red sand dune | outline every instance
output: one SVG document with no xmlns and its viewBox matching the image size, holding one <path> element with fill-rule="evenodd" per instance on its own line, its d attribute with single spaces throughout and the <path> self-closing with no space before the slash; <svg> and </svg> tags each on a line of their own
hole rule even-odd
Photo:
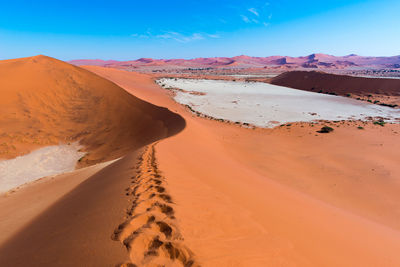
<svg viewBox="0 0 400 267">
<path fill-rule="evenodd" d="M 129 261 L 127 249 L 158 254 L 157 263 L 170 265 L 176 261 L 184 263 L 193 262 L 192 253 L 180 240 L 181 236 L 178 230 L 171 230 L 174 236 L 169 236 L 169 228 L 175 227 L 168 192 L 164 188 L 164 182 L 156 174 L 156 163 L 150 160 L 149 165 L 144 165 L 143 147 L 157 140 L 176 134 L 185 126 L 185 122 L 179 115 L 136 98 L 113 83 L 88 71 L 48 57 L 39 56 L 30 58 L 19 59 L 0 62 L 1 101 L 2 120 L 0 126 L 6 137 L 16 144 L 22 142 L 21 147 L 36 140 L 39 147 L 48 143 L 43 142 L 50 134 L 56 142 L 67 140 L 80 140 L 89 152 L 89 157 L 84 163 L 88 165 L 97 162 L 124 156 L 123 159 L 111 164 L 93 166 L 54 178 L 46 178 L 0 197 L 0 227 L 3 234 L 0 240 L 0 266 L 112 266 Z M 150 197 L 152 202 L 143 202 L 149 220 L 143 223 L 142 227 L 154 226 L 153 232 L 158 235 L 166 231 L 164 239 L 165 246 L 152 247 L 156 236 L 140 235 L 126 245 L 117 233 L 130 215 L 126 213 L 137 196 L 125 189 L 134 190 L 145 190 L 140 200 L 147 195 L 163 190 L 163 195 Z M 141 182 L 140 177 L 146 175 L 151 178 Z M 132 179 L 137 176 L 136 184 L 131 184 Z M 152 168 L 153 172 L 148 172 L 146 168 Z M 19 137 L 25 132 L 24 140 Z"/>
<path fill-rule="evenodd" d="M 173 132 L 174 125 L 180 118 L 163 108 L 156 107 L 129 94 L 111 82 L 85 70 L 55 59 L 43 56 L 0 61 L 0 143 L 4 145 L 0 146 L 0 158 L 11 158 L 41 146 L 79 141 L 84 145 L 89 154 L 81 161 L 81 165 L 87 165 L 120 157 L 144 142 L 150 142 Z"/>
<path fill-rule="evenodd" d="M 400 105 L 400 79 L 374 78 L 368 78 L 331 74 L 314 71 L 309 72 L 305 71 L 289 71 L 271 79 L 270 83 L 277 85 L 314 92 L 333 93 L 344 96 L 350 96 L 354 98 L 363 98 L 368 99 L 372 102 L 376 100 L 385 104 Z"/>
<path fill-rule="evenodd" d="M 319 127 L 303 123 L 272 129 L 249 129 L 196 117 L 189 110 L 173 101 L 167 91 L 154 84 L 153 76 L 107 68 L 90 66 L 85 68 L 113 82 L 141 100 L 165 107 L 181 115 L 186 122 L 186 127 L 174 136 L 149 145 L 145 142 L 139 144 L 146 147 L 134 150 L 119 160 L 106 166 L 91 167 L 66 175 L 37 182 L 0 199 L 0 219 L 7 215 L 8 221 L 0 220 L 0 229 L 6 236 L 0 244 L 0 266 L 114 266 L 118 264 L 142 266 L 290 266 L 399 266 L 400 237 L 399 176 L 398 160 L 400 156 L 399 125 L 389 124 L 383 127 L 369 123 L 361 124 L 365 130 L 358 129 L 359 123 L 329 123 L 336 130 L 329 134 L 316 134 Z M 164 131 L 163 124 L 151 122 L 159 127 L 154 131 Z M 11 235 L 7 230 L 14 220 L 19 227 L 12 227 Z M 29 210 L 20 203 L 26 203 L 36 211 Z M 15 204 L 16 209 L 5 208 Z M 144 130 L 143 135 L 152 134 Z"/>
<path fill-rule="evenodd" d="M 114 64 L 119 62 L 115 60 L 106 60 L 96 59 L 92 60 L 88 59 L 87 60 L 83 59 L 81 60 L 73 60 L 69 61 L 69 63 L 75 65 L 79 66 L 84 65 L 85 65 L 104 66 L 110 64 Z"/>
<path fill-rule="evenodd" d="M 212 266 L 396 266 L 400 263 L 397 252 L 400 248 L 400 215 L 397 211 L 400 202 L 398 180 L 400 176 L 397 160 L 400 156 L 398 139 L 400 130 L 399 125 L 388 125 L 384 127 L 368 124 L 362 124 L 365 130 L 359 130 L 355 123 L 341 123 L 330 125 L 336 129 L 332 134 L 315 136 L 319 128 L 304 124 L 267 130 L 251 130 L 198 118 L 169 98 L 163 90 L 154 84 L 149 76 L 112 69 L 96 67 L 86 67 L 92 71 L 115 82 L 132 94 L 158 105 L 166 106 L 182 115 L 188 124 L 180 134 L 158 143 L 155 147 L 159 167 L 168 182 L 168 187 L 177 204 L 175 209 L 186 244 L 194 251 L 201 265 Z"/>
<path fill-rule="evenodd" d="M 390 96 L 400 96 L 400 79 L 372 78 L 355 77 L 351 76 L 331 74 L 314 71 L 309 72 L 305 71 L 290 71 L 292 72 L 287 72 L 271 79 L 272 84 L 304 90 L 317 92 L 321 90 L 324 92 L 333 92 L 339 95 L 354 94 L 380 94 Z"/>
<path fill-rule="evenodd" d="M 260 57 L 238 56 L 230 58 L 224 57 L 185 59 L 142 59 L 127 61 L 117 61 L 81 60 L 76 60 L 70 61 L 71 64 L 80 65 L 86 65 L 103 66 L 117 68 L 135 68 L 148 67 L 183 68 L 258 68 L 269 67 L 292 68 L 306 68 L 329 69 L 342 69 L 358 67 L 361 68 L 400 68 L 400 56 L 386 57 L 367 57 L 352 55 L 339 57 L 325 54 L 310 54 L 312 55 L 301 57 L 275 56 L 265 57 Z"/>
</svg>

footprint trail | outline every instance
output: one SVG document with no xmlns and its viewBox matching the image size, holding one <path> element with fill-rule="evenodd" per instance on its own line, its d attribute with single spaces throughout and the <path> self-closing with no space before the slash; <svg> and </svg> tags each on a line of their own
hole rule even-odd
<svg viewBox="0 0 400 267">
<path fill-rule="evenodd" d="M 131 263 L 125 263 L 119 266 L 183 266 L 188 267 L 193 266 L 199 266 L 194 259 L 194 255 L 190 249 L 184 244 L 184 240 L 176 224 L 176 220 L 173 205 L 172 197 L 167 193 L 165 177 L 160 172 L 157 165 L 155 154 L 154 144 L 147 147 L 139 159 L 136 166 L 136 175 L 132 177 L 132 184 L 126 190 L 126 195 L 130 198 L 131 204 L 126 214 L 126 220 L 117 227 L 112 235 L 112 239 L 120 242 L 128 249 Z"/>
</svg>

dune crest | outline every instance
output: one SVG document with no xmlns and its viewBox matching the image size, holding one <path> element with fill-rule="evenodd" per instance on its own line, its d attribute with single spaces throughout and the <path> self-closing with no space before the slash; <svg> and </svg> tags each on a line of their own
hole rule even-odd
<svg viewBox="0 0 400 267">
<path fill-rule="evenodd" d="M 140 157 L 136 167 L 137 171 L 137 175 L 132 177 L 132 185 L 126 189 L 126 195 L 131 198 L 132 205 L 127 212 L 127 219 L 117 227 L 111 239 L 122 242 L 128 250 L 130 257 L 132 263 L 141 266 L 195 266 L 194 256 L 190 249 L 185 246 L 183 237 L 176 223 L 175 213 L 173 207 L 174 204 L 171 196 L 167 194 L 166 185 L 166 178 L 162 176 L 158 168 L 153 144 L 146 149 Z"/>
<path fill-rule="evenodd" d="M 114 266 L 127 261 L 128 254 L 123 243 L 115 242 L 111 236 L 116 227 L 127 217 L 126 210 L 132 207 L 125 190 L 130 184 L 132 175 L 136 175 L 137 162 L 144 147 L 156 141 L 173 135 L 181 131 L 185 126 L 184 118 L 166 109 L 146 102 L 130 94 L 115 84 L 88 71 L 45 56 L 36 57 L 4 61 L 0 62 L 1 107 L 0 128 L 2 141 L 15 146 L 14 154 L 23 153 L 35 147 L 44 146 L 49 143 L 80 141 L 88 153 L 81 161 L 81 166 L 121 157 L 121 159 L 105 165 L 99 165 L 96 171 L 76 170 L 62 178 L 46 179 L 40 184 L 25 187 L 23 191 L 33 191 L 33 197 L 18 191 L 0 197 L 1 207 L 12 207 L 21 203 L 28 204 L 29 208 L 19 210 L 5 209 L 0 210 L 0 217 L 7 217 L 5 221 L 0 221 L 0 228 L 5 230 L 0 243 L 0 266 Z M 152 225 L 160 235 L 149 243 L 143 242 L 134 246 L 144 252 L 151 251 L 146 260 L 171 262 L 182 265 L 193 264 L 193 254 L 182 243 L 181 238 L 172 218 L 157 217 Z M 170 195 L 161 194 L 157 197 L 159 205 L 141 206 L 146 209 L 160 210 L 160 214 L 171 214 L 170 207 L 167 203 Z M 65 188 L 57 185 L 68 179 L 72 180 Z M 150 190 L 156 189 L 158 193 L 165 188 L 160 185 L 154 185 Z M 6 157 L 12 157 L 13 153 L 6 153 Z M 153 258 L 161 253 L 165 256 Z M 84 171 L 85 175 L 79 175 L 80 171 Z M 132 261 L 137 259 L 131 256 Z"/>
<path fill-rule="evenodd" d="M 152 142 L 173 132 L 170 126 L 180 120 L 178 116 L 168 111 L 145 102 L 128 93 L 113 83 L 86 70 L 52 58 L 40 55 L 33 57 L 0 61 L 0 158 L 9 159 L 29 152 L 37 148 L 50 145 L 79 141 L 89 153 L 80 161 L 79 166 L 85 166 L 117 158 L 138 147 L 143 143 Z"/>
</svg>

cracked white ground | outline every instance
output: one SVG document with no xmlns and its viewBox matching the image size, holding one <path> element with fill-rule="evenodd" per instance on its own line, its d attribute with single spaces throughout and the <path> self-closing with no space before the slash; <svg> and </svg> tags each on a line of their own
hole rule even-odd
<svg viewBox="0 0 400 267">
<path fill-rule="evenodd" d="M 369 117 L 382 117 L 388 122 L 399 122 L 400 110 L 359 101 L 345 97 L 322 94 L 294 89 L 260 82 L 238 82 L 215 80 L 181 79 L 164 78 L 157 81 L 157 83 L 171 89 L 178 88 L 183 90 L 175 90 L 175 100 L 179 103 L 190 106 L 194 110 L 212 117 L 236 122 L 249 123 L 261 127 L 273 127 L 281 124 L 295 122 L 308 122 L 320 120 L 365 120 Z M 192 92 L 202 93 L 196 95 Z"/>
</svg>

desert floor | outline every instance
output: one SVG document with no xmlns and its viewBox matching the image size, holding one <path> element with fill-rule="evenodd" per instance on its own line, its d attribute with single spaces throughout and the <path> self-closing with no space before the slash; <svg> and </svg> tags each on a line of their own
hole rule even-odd
<svg viewBox="0 0 400 267">
<path fill-rule="evenodd" d="M 183 117 L 186 126 L 180 133 L 150 144 L 143 141 L 143 146 L 114 162 L 103 163 L 52 178 L 45 178 L 0 197 L 0 266 L 41 266 L 45 265 L 68 266 L 114 266 L 125 262 L 140 265 L 233 266 L 400 266 L 400 170 L 398 166 L 400 155 L 400 125 L 390 124 L 383 126 L 357 122 L 329 123 L 335 130 L 327 135 L 315 132 L 323 125 L 302 123 L 271 129 L 250 129 L 197 117 L 186 108 L 174 102 L 168 92 L 157 85 L 152 76 L 93 66 L 87 69 L 113 82 L 140 99 L 155 105 L 167 108 Z"/>
</svg>

